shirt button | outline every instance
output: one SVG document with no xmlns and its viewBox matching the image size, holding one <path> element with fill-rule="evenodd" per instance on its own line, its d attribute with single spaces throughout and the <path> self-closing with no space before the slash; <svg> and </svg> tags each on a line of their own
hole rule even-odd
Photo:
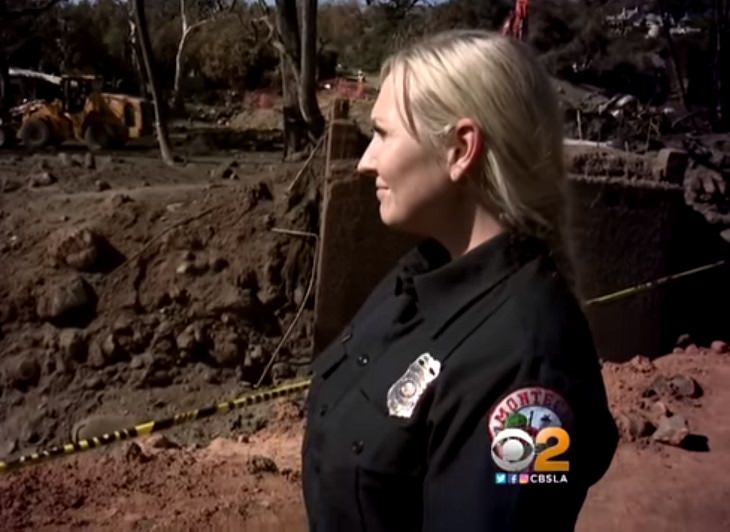
<svg viewBox="0 0 730 532">
<path fill-rule="evenodd" d="M 363 451 L 364 447 L 364 442 L 361 440 L 357 440 L 352 442 L 352 450 L 354 454 L 358 455 Z"/>
<path fill-rule="evenodd" d="M 320 407 L 319 411 L 319 415 L 321 416 L 325 416 L 327 412 L 328 408 L 326 404 L 324 404 Z"/>
<path fill-rule="evenodd" d="M 366 366 L 369 362 L 369 357 L 366 353 L 357 357 L 357 364 L 361 366 Z"/>
</svg>

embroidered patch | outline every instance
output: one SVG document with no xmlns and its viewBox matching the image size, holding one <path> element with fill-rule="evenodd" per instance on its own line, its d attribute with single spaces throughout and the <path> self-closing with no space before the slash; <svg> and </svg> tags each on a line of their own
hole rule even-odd
<svg viewBox="0 0 730 532">
<path fill-rule="evenodd" d="M 428 386 L 440 373 L 441 363 L 428 353 L 422 353 L 409 366 L 402 376 L 392 384 L 387 393 L 387 403 L 389 414 L 397 417 L 410 418 L 419 399 Z"/>
<path fill-rule="evenodd" d="M 534 438 L 539 431 L 547 427 L 568 427 L 572 422 L 573 417 L 571 407 L 560 394 L 547 388 L 534 386 L 522 388 L 513 391 L 501 399 L 493 409 L 488 418 L 488 432 L 492 440 L 501 430 L 511 428 L 523 430 Z"/>
</svg>

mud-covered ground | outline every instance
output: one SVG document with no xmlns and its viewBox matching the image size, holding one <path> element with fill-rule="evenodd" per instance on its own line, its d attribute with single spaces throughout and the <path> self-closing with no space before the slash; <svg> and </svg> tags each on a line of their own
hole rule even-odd
<svg viewBox="0 0 730 532">
<path fill-rule="evenodd" d="M 0 477 L 0 513 L 6 530 L 177 530 L 306 531 L 300 481 L 300 446 L 304 423 L 300 400 L 289 399 L 274 405 L 267 426 L 254 434 L 217 438 L 202 446 L 179 447 L 154 437 L 136 443 L 125 443 L 105 451 L 95 451 L 35 466 Z M 730 377 L 730 353 L 721 344 L 715 350 L 690 347 L 651 362 L 639 358 L 623 364 L 606 364 L 603 370 L 612 409 L 623 430 L 622 440 L 613 463 L 603 480 L 591 490 L 578 522 L 578 532 L 649 531 L 665 532 L 724 531 L 730 527 L 730 508 L 726 505 L 730 491 L 724 475 L 730 465 L 730 421 L 726 413 L 730 392 L 726 385 Z M 673 432 L 664 430 L 666 416 L 680 420 Z M 680 447 L 660 440 L 672 437 L 684 438 Z"/>
</svg>

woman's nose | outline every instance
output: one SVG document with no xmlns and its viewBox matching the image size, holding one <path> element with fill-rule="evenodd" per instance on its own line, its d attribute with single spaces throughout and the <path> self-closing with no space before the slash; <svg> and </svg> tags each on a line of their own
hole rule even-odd
<svg viewBox="0 0 730 532">
<path fill-rule="evenodd" d="M 375 165 L 375 161 L 373 155 L 373 142 L 371 141 L 366 150 L 359 161 L 357 167 L 357 172 L 361 175 L 365 177 L 373 177 L 377 176 L 377 173 Z"/>
</svg>

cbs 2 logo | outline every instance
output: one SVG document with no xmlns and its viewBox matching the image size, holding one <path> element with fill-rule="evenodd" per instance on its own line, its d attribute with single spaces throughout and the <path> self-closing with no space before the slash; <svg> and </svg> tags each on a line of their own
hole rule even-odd
<svg viewBox="0 0 730 532">
<path fill-rule="evenodd" d="M 526 431 L 515 428 L 502 429 L 493 439 L 491 449 L 493 461 L 503 470 L 512 472 L 526 470 L 534 460 L 534 472 L 569 472 L 569 460 L 553 460 L 566 452 L 570 446 L 570 438 L 567 431 L 559 427 L 548 427 L 539 431 L 534 440 Z M 550 445 L 551 438 L 555 438 L 556 442 Z"/>
</svg>

